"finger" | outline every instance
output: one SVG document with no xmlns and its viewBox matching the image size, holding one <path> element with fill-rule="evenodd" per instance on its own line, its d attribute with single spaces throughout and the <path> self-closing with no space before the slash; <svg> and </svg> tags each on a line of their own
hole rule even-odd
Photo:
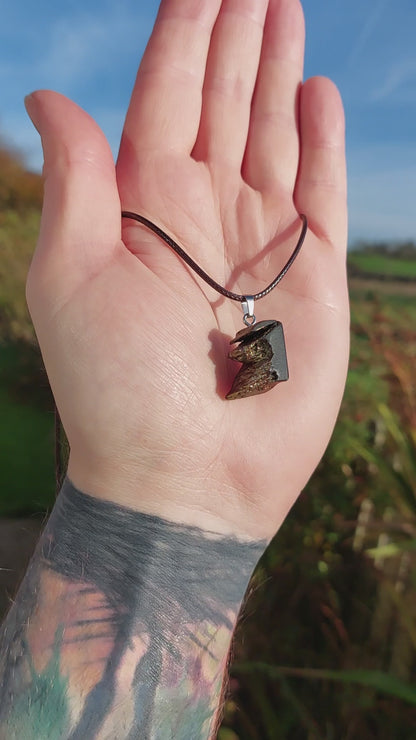
<svg viewBox="0 0 416 740">
<path fill-rule="evenodd" d="M 304 41 L 304 21 L 302 9 L 299 0 L 271 0 L 266 19 L 259 71 L 253 101 L 247 147 L 243 168 L 243 176 L 250 185 L 259 191 L 276 190 L 276 186 L 292 193 L 294 187 L 298 165 L 299 147 L 298 120 L 298 95 L 303 73 Z"/>
<path fill-rule="evenodd" d="M 222 0 L 164 0 L 161 5 L 156 23 L 139 68 L 126 119 L 118 164 L 123 167 L 125 157 L 130 157 L 132 148 L 135 152 L 161 150 L 190 153 L 195 141 L 199 124 L 201 108 L 201 94 L 211 33 Z"/>
<path fill-rule="evenodd" d="M 39 240 L 30 271 L 28 285 L 29 296 L 33 285 L 35 294 L 41 292 L 41 285 L 48 284 L 48 291 L 62 301 L 74 290 L 80 282 L 99 271 L 100 267 L 112 257 L 116 248 L 120 245 L 121 226 L 120 209 L 113 158 L 108 144 L 102 132 L 88 114 L 62 95 L 47 91 L 39 91 L 26 98 L 27 110 L 41 137 L 44 154 L 44 202 Z"/>
<path fill-rule="evenodd" d="M 224 0 L 212 36 L 203 91 L 201 121 L 198 136 L 193 155 L 197 159 L 211 162 L 218 161 L 225 161 L 240 168 L 246 145 L 250 114 L 250 109 L 260 55 L 267 4 L 267 0 Z"/>
<path fill-rule="evenodd" d="M 300 104 L 300 129 L 301 149 L 299 173 L 295 193 L 295 203 L 298 211 L 306 214 L 311 228 L 320 237 L 334 244 L 346 245 L 347 219 L 347 200 L 345 146 L 345 127 L 343 107 L 339 92 L 333 83 L 325 78 L 316 77 L 308 80 L 301 89 Z"/>
</svg>

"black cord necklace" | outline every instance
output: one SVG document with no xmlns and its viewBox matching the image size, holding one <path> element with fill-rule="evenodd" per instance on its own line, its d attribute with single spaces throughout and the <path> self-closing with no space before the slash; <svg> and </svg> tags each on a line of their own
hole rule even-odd
<svg viewBox="0 0 416 740">
<path fill-rule="evenodd" d="M 288 271 L 296 258 L 304 242 L 308 227 L 306 215 L 301 214 L 302 228 L 298 241 L 289 259 L 273 281 L 261 291 L 253 295 L 241 295 L 228 290 L 219 284 L 194 261 L 173 238 L 166 234 L 161 228 L 145 217 L 130 211 L 122 211 L 122 217 L 132 219 L 144 225 L 164 241 L 208 284 L 221 295 L 243 304 L 243 320 L 247 328 L 240 330 L 230 344 L 239 344 L 229 352 L 229 357 L 234 360 L 243 363 L 235 378 L 231 389 L 227 395 L 227 399 L 241 398 L 266 392 L 277 383 L 289 378 L 282 322 L 275 320 L 268 320 L 257 323 L 254 313 L 254 302 L 270 293 L 279 283 Z"/>
<path fill-rule="evenodd" d="M 169 236 L 158 226 L 145 217 L 129 211 L 123 211 L 122 216 L 136 221 L 147 227 L 163 240 L 205 281 L 220 294 L 243 305 L 243 320 L 247 328 L 241 330 L 230 343 L 239 345 L 230 350 L 229 357 L 243 364 L 235 378 L 231 389 L 227 395 L 227 399 L 241 398 L 266 392 L 277 383 L 289 378 L 282 323 L 275 320 L 267 320 L 256 323 L 254 312 L 254 302 L 265 296 L 273 290 L 287 273 L 297 256 L 304 242 L 307 231 L 307 217 L 301 214 L 302 228 L 298 241 L 289 259 L 276 277 L 266 288 L 254 295 L 241 295 L 229 291 L 214 280 Z M 61 487 L 67 462 L 69 446 L 66 441 L 58 411 L 55 404 L 55 465 L 57 494 Z"/>
</svg>

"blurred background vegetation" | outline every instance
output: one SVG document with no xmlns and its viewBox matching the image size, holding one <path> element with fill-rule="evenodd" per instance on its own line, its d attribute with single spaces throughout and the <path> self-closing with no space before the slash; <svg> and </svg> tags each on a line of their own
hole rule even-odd
<svg viewBox="0 0 416 740">
<path fill-rule="evenodd" d="M 218 740 L 369 740 L 373 738 L 404 740 L 416 737 L 416 590 L 416 391 L 414 381 L 416 362 L 416 245 L 410 244 L 360 244 L 348 254 L 352 308 L 352 344 L 350 370 L 339 420 L 324 459 L 259 565 L 251 585 L 251 594 L 238 630 L 230 672 L 230 692 Z M 0 516 L 3 523 L 11 516 L 29 520 L 51 508 L 54 497 L 54 425 L 53 402 L 25 302 L 24 283 L 39 226 L 42 191 L 41 177 L 28 172 L 18 155 L 0 144 Z M 16 552 L 22 550 L 22 540 L 15 542 Z"/>
</svg>

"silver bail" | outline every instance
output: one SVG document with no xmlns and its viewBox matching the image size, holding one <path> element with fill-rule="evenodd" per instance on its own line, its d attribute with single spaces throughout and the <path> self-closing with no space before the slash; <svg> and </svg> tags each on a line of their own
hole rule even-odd
<svg viewBox="0 0 416 740">
<path fill-rule="evenodd" d="M 244 297 L 244 301 L 242 301 L 243 319 L 245 326 L 253 326 L 256 322 L 256 317 L 254 313 L 254 297 L 251 295 Z"/>
</svg>

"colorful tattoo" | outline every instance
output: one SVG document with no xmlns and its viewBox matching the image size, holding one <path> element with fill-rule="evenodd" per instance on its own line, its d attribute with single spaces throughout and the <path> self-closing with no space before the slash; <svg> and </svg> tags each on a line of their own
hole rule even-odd
<svg viewBox="0 0 416 740">
<path fill-rule="evenodd" d="M 248 543 L 154 517 L 84 495 L 66 480 L 15 602 L 3 626 L 0 647 L 0 738 L 7 740 L 69 739 L 74 740 L 134 740 L 204 740 L 212 736 L 232 632 L 251 572 L 264 549 L 265 542 Z"/>
</svg>

